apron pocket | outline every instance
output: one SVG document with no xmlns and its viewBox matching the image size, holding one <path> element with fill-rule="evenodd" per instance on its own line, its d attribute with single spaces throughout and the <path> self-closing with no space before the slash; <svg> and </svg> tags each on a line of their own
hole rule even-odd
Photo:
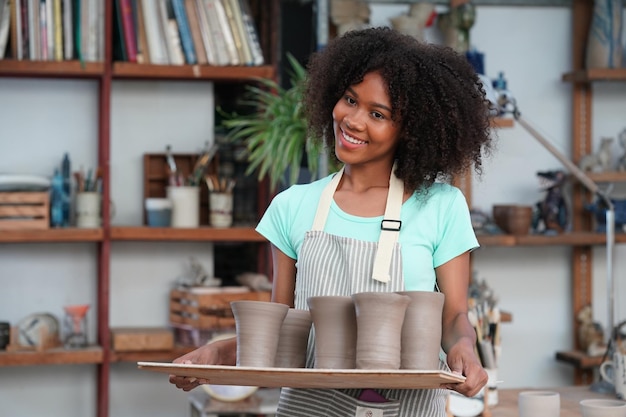
<svg viewBox="0 0 626 417">
<path fill-rule="evenodd" d="M 277 413 L 277 417 L 300 417 L 304 416 L 312 417 L 399 417 L 400 401 L 388 398 L 386 402 L 371 402 L 360 400 L 338 390 L 300 389 L 289 389 L 285 388 L 282 391 Z"/>
</svg>

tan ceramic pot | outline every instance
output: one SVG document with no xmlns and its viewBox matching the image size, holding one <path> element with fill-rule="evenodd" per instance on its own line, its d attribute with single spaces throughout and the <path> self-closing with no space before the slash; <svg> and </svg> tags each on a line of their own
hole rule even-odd
<svg viewBox="0 0 626 417">
<path fill-rule="evenodd" d="M 439 356 L 442 334 L 442 316 L 445 297 L 442 293 L 427 291 L 401 291 L 397 293 L 410 297 L 411 301 L 406 310 L 403 326 L 402 335 L 401 368 L 406 369 L 429 370 L 439 369 Z"/>
<path fill-rule="evenodd" d="M 356 364 L 356 349 L 357 333 L 355 308 L 350 296 L 317 296 L 308 298 L 307 301 L 313 322 L 315 346 L 315 368 L 328 369 L 354 369 Z"/>
<path fill-rule="evenodd" d="M 357 328 L 356 369 L 400 369 L 402 328 L 406 310 L 411 300 L 408 296 L 395 293 L 365 292 L 352 295 L 355 308 Z"/>
<path fill-rule="evenodd" d="M 249 367 L 273 367 L 277 351 L 280 331 L 283 321 L 289 310 L 289 305 L 262 301 L 244 300 L 230 302 L 236 324 L 237 350 L 237 365 Z"/>
<path fill-rule="evenodd" d="M 312 319 L 309 311 L 290 308 L 283 322 L 281 327 L 278 346 L 275 361 L 275 367 L 292 368 L 301 368 L 305 367 L 310 330 L 312 326 Z"/>
</svg>

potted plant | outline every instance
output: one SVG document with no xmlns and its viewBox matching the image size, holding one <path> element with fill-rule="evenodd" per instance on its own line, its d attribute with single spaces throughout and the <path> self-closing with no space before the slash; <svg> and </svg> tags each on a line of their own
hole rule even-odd
<svg viewBox="0 0 626 417">
<path fill-rule="evenodd" d="M 290 54 L 286 54 L 291 68 L 289 88 L 282 88 L 275 80 L 259 79 L 259 85 L 247 85 L 244 97 L 240 103 L 253 109 L 251 113 L 245 114 L 234 113 L 228 114 L 222 113 L 223 118 L 222 125 L 227 131 L 226 140 L 236 142 L 243 142 L 247 148 L 249 165 L 246 174 L 251 174 L 257 170 L 259 181 L 268 176 L 271 190 L 275 190 L 277 185 L 292 185 L 298 181 L 304 157 L 312 180 L 318 176 L 320 156 L 328 158 L 322 142 L 308 140 L 306 122 L 302 109 L 302 100 L 306 75 L 306 69 Z M 334 159 L 327 162 L 334 167 Z"/>
</svg>

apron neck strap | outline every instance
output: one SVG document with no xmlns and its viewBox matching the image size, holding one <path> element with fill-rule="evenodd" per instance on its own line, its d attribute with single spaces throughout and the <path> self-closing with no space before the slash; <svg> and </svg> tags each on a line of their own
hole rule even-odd
<svg viewBox="0 0 626 417">
<path fill-rule="evenodd" d="M 381 225 L 381 233 L 379 238 L 376 256 L 374 261 L 373 274 L 373 279 L 383 282 L 388 282 L 390 278 L 390 268 L 393 251 L 401 226 L 400 214 L 403 201 L 404 189 L 403 182 L 396 177 L 394 173 L 395 169 L 395 163 L 391 172 L 389 183 L 389 188 L 384 216 Z M 344 167 L 336 174 L 322 192 L 312 227 L 312 231 L 323 231 L 330 209 L 334 194 L 343 175 Z"/>
</svg>

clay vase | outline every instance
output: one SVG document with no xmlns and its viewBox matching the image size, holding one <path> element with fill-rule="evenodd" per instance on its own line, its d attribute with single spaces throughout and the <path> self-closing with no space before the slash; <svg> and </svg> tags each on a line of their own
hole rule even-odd
<svg viewBox="0 0 626 417">
<path fill-rule="evenodd" d="M 237 366 L 256 367 L 273 367 L 275 360 L 278 345 L 280 330 L 284 319 L 289 309 L 289 305 L 271 302 L 247 300 L 231 301 L 231 307 L 236 323 L 237 353 Z"/>
<path fill-rule="evenodd" d="M 594 0 L 594 7 L 587 41 L 585 62 L 586 68 L 620 68 L 622 61 L 622 54 L 623 52 L 621 43 L 622 33 L 622 0 Z"/>
<path fill-rule="evenodd" d="M 402 328 L 406 310 L 411 300 L 408 296 L 396 293 L 365 292 L 354 294 L 352 298 L 355 306 L 357 329 L 356 369 L 399 369 L 401 361 L 401 348 Z"/>
<path fill-rule="evenodd" d="M 355 307 L 350 296 L 315 296 L 307 299 L 315 334 L 315 368 L 326 369 L 354 369 L 356 364 L 356 351 L 357 331 Z"/>
<path fill-rule="evenodd" d="M 536 417 L 540 416 L 545 417 L 560 417 L 560 397 L 559 393 L 552 391 L 523 391 L 519 393 L 518 400 L 519 417 Z"/>
<path fill-rule="evenodd" d="M 309 311 L 290 308 L 282 324 L 280 332 L 278 346 L 275 361 L 275 367 L 290 368 L 304 368 L 306 363 L 307 351 L 309 336 L 312 325 L 312 319 Z"/>
<path fill-rule="evenodd" d="M 441 348 L 442 328 L 442 316 L 445 297 L 442 293 L 427 291 L 401 291 L 397 293 L 410 297 L 411 301 L 406 311 L 402 331 L 401 369 L 432 370 L 439 369 L 439 353 Z"/>
</svg>

